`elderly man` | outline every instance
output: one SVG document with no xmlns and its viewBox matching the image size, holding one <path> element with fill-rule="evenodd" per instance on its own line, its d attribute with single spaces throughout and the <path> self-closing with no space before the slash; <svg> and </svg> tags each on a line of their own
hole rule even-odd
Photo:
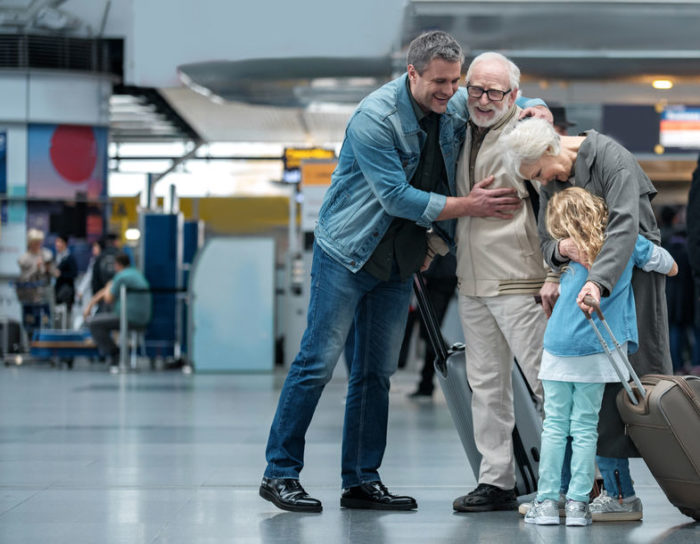
<svg viewBox="0 0 700 544">
<path fill-rule="evenodd" d="M 511 371 L 515 355 L 531 387 L 541 401 L 543 388 L 537 377 L 547 316 L 536 300 L 547 274 L 539 244 L 536 216 L 532 201 L 538 197 L 535 188 L 522 178 L 513 176 L 504 161 L 498 143 L 499 137 L 518 122 L 520 110 L 516 104 L 520 74 L 518 67 L 501 54 L 488 52 L 475 58 L 467 71 L 468 110 L 470 117 L 466 140 L 459 158 L 456 181 L 458 196 L 468 196 L 480 179 L 492 173 L 495 177 L 492 187 L 513 189 L 524 204 L 512 212 L 512 218 L 504 222 L 484 217 L 460 217 L 457 223 L 457 238 L 459 310 L 466 343 L 467 374 L 473 394 L 472 402 L 475 442 L 482 456 L 477 488 L 467 495 L 455 499 L 453 506 L 456 511 L 469 512 L 513 509 L 517 508 L 512 437 L 514 417 Z"/>
<path fill-rule="evenodd" d="M 449 241 L 454 222 L 447 222 L 441 230 L 436 222 L 467 215 L 507 217 L 521 205 L 512 188 L 487 189 L 491 179 L 480 181 L 469 195 L 455 197 L 455 162 L 463 139 L 467 115 L 465 92 L 459 88 L 463 55 L 460 45 L 447 33 L 436 31 L 421 35 L 409 45 L 407 73 L 377 90 L 363 100 L 349 120 L 337 167 L 320 211 L 315 236 L 307 327 L 281 392 L 266 449 L 267 467 L 258 493 L 281 509 L 298 512 L 321 512 L 321 501 L 309 496 L 298 481 L 304 458 L 305 435 L 325 385 L 329 382 L 351 327 L 354 323 L 354 351 L 350 368 L 342 447 L 342 507 L 408 511 L 418 506 L 412 497 L 392 495 L 383 484 L 378 473 L 386 445 L 390 377 L 396 369 L 411 293 L 411 277 L 440 244 L 429 245 L 428 229 L 440 230 Z"/>
</svg>

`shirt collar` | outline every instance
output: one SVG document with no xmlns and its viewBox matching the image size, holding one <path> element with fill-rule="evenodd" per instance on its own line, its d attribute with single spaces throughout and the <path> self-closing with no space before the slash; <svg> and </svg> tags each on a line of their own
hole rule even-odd
<svg viewBox="0 0 700 544">
<path fill-rule="evenodd" d="M 406 79 L 406 84 L 408 93 L 411 103 L 414 112 L 419 123 L 432 112 L 425 113 L 413 96 L 410 87 L 410 81 L 408 77 Z"/>
</svg>

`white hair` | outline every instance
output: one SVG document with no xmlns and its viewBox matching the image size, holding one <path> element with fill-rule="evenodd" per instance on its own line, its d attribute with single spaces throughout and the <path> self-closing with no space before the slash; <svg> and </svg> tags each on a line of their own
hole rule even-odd
<svg viewBox="0 0 700 544">
<path fill-rule="evenodd" d="M 45 237 L 43 232 L 41 230 L 34 228 L 30 228 L 27 232 L 27 242 L 43 241 Z"/>
<path fill-rule="evenodd" d="M 473 59 L 467 71 L 466 78 L 467 85 L 469 85 L 474 67 L 481 62 L 498 62 L 504 64 L 507 68 L 509 79 L 509 84 L 511 89 L 519 88 L 520 74 L 519 68 L 509 59 L 500 53 L 494 52 L 486 52 L 479 55 Z"/>
<path fill-rule="evenodd" d="M 510 167 L 512 172 L 518 177 L 522 177 L 520 170 L 522 165 L 537 162 L 543 155 L 558 155 L 561 149 L 560 138 L 550 123 L 543 119 L 527 118 L 516 124 L 515 128 L 509 132 L 502 135 L 499 139 L 505 161 Z"/>
</svg>

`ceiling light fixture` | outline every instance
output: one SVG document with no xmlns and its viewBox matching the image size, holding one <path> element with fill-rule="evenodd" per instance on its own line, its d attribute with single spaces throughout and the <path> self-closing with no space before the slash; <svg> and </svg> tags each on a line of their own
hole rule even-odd
<svg viewBox="0 0 700 544">
<path fill-rule="evenodd" d="M 673 82 L 669 80 L 663 79 L 657 79 L 659 80 L 654 80 L 652 83 L 653 88 L 663 90 L 671 89 L 673 86 Z"/>
</svg>

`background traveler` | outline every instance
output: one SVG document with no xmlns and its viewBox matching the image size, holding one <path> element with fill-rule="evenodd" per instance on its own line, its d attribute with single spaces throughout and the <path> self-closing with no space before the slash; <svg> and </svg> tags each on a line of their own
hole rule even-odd
<svg viewBox="0 0 700 544">
<path fill-rule="evenodd" d="M 686 218 L 688 241 L 688 258 L 692 269 L 695 289 L 694 292 L 694 317 L 695 337 L 700 339 L 700 154 L 697 165 L 692 175 L 691 186 L 689 193 L 686 214 Z M 700 347 L 696 342 L 692 363 L 693 366 L 692 371 L 700 376 Z"/>
<path fill-rule="evenodd" d="M 55 247 L 56 251 L 55 262 L 52 272 L 55 278 L 54 291 L 56 304 L 66 304 L 68 314 L 68 318 L 67 322 L 70 322 L 70 313 L 75 297 L 75 279 L 78 274 L 78 267 L 75 258 L 71 253 L 68 247 L 68 235 L 58 235 L 55 240 Z"/>
<path fill-rule="evenodd" d="M 150 288 L 148 282 L 141 272 L 130 264 L 130 257 L 124 253 L 118 253 L 115 257 L 114 263 L 116 274 L 104 287 L 93 296 L 84 312 L 84 318 L 88 319 L 93 306 L 103 301 L 113 306 L 113 312 L 99 313 L 90 318 L 87 324 L 101 354 L 107 357 L 112 372 L 117 371 L 119 350 L 112 337 L 113 331 L 119 330 L 121 305 L 120 298 L 120 286 L 125 285 L 127 289 L 127 325 L 129 329 L 145 329 L 151 320 L 152 308 L 152 294 L 146 290 Z"/>
<path fill-rule="evenodd" d="M 568 129 L 576 125 L 576 123 L 567 119 L 567 115 L 565 107 L 560 106 L 550 106 L 550 110 L 552 114 L 553 118 L 553 125 L 555 132 L 561 136 L 565 136 L 568 135 Z"/>
<path fill-rule="evenodd" d="M 50 250 L 42 246 L 44 239 L 44 233 L 38 229 L 30 228 L 27 233 L 27 251 L 18 260 L 20 273 L 16 288 L 17 297 L 22 306 L 22 323 L 28 338 L 32 339 L 33 331 L 49 321 L 50 314 L 50 297 L 54 295 L 50 291 L 50 285 L 53 256 Z"/>
</svg>

